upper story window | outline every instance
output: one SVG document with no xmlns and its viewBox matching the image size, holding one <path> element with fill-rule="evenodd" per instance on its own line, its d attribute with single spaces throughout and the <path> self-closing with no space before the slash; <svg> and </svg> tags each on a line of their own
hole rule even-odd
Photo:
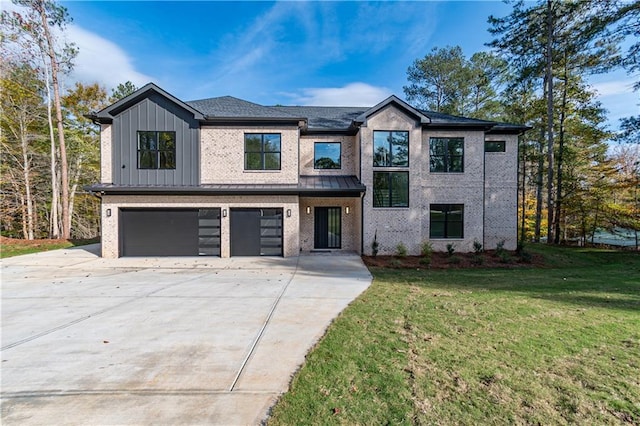
<svg viewBox="0 0 640 426">
<path fill-rule="evenodd" d="M 461 204 L 430 204 L 430 238 L 463 238 L 463 222 L 464 206 Z"/>
<path fill-rule="evenodd" d="M 176 169 L 176 133 L 173 131 L 137 131 L 137 147 L 138 169 Z"/>
<path fill-rule="evenodd" d="M 314 147 L 314 169 L 341 169 L 341 142 L 315 142 Z"/>
<path fill-rule="evenodd" d="M 374 144 L 373 167 L 409 167 L 409 131 L 374 131 Z"/>
<path fill-rule="evenodd" d="M 245 149 L 245 170 L 280 170 L 281 166 L 281 134 L 245 134 L 245 139 L 244 143 Z"/>
<path fill-rule="evenodd" d="M 485 152 L 505 152 L 506 145 L 505 141 L 485 141 L 484 148 Z"/>
<path fill-rule="evenodd" d="M 383 172 L 375 171 L 373 174 L 373 207 L 409 207 L 409 172 Z"/>
<path fill-rule="evenodd" d="M 464 138 L 448 138 L 436 137 L 430 139 L 430 172 L 464 172 Z"/>
</svg>

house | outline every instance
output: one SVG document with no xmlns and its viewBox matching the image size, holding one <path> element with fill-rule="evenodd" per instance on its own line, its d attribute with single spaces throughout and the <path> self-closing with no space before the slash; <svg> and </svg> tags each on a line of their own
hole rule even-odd
<svg viewBox="0 0 640 426">
<path fill-rule="evenodd" d="M 369 254 L 374 238 L 379 244 L 379 254 L 393 254 L 402 242 L 411 254 L 419 254 L 422 241 L 429 240 L 436 250 L 445 250 L 447 244 L 454 244 L 457 251 L 471 251 L 475 240 L 490 248 L 504 239 L 506 248 L 515 249 L 517 240 L 517 138 L 528 127 L 459 117 L 419 110 L 393 95 L 373 107 L 264 106 L 228 96 L 185 102 L 150 83 L 129 96 L 90 116 L 101 128 L 101 181 L 88 189 L 101 198 L 102 250 L 103 257 L 212 255 L 224 257 L 250 255 L 295 256 L 301 251 L 338 250 Z"/>
</svg>

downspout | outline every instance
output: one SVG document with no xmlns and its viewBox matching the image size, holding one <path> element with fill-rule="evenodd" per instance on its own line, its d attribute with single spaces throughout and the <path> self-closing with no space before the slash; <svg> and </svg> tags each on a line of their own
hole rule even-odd
<svg viewBox="0 0 640 426">
<path fill-rule="evenodd" d="M 361 204 L 361 218 L 360 225 L 361 247 L 361 255 L 364 255 L 364 196 L 366 195 L 366 191 L 365 193 L 361 194 L 360 198 Z M 359 168 L 359 175 L 358 177 L 361 183 L 362 181 L 362 156 L 361 133 L 359 127 L 358 134 L 358 140 L 357 142 L 358 146 Z"/>
<path fill-rule="evenodd" d="M 483 154 L 483 179 L 482 198 L 483 204 L 482 217 L 483 221 L 482 230 L 482 244 L 486 251 L 486 207 L 487 209 L 486 202 L 486 151 L 484 147 L 484 142 L 486 142 L 486 133 L 483 139 L 483 144 L 482 148 Z"/>
</svg>

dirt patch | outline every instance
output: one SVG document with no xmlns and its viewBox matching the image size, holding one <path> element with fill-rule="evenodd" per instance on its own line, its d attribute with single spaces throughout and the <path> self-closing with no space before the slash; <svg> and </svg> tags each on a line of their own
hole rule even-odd
<svg viewBox="0 0 640 426">
<path fill-rule="evenodd" d="M 528 253 L 524 256 L 520 256 L 513 252 L 508 252 L 504 253 L 499 256 L 495 251 L 486 251 L 478 254 L 474 253 L 455 253 L 451 256 L 446 253 L 437 252 L 432 254 L 430 263 L 425 262 L 421 256 L 408 256 L 404 257 L 394 256 L 362 256 L 364 263 L 369 267 L 395 268 L 398 269 L 452 269 L 475 268 L 507 268 L 530 267 L 539 267 L 544 266 L 544 260 L 542 256 L 536 254 Z"/>
</svg>

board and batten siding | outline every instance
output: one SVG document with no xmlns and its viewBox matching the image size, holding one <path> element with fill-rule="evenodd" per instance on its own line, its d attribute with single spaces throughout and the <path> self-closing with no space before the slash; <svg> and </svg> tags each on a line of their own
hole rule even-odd
<svg viewBox="0 0 640 426">
<path fill-rule="evenodd" d="M 172 186 L 187 186 L 199 184 L 199 122 L 194 119 L 192 114 L 168 100 L 159 95 L 154 93 L 131 107 L 121 112 L 114 117 L 112 130 L 113 156 L 113 183 L 119 185 L 149 185 Z M 137 169 L 137 131 L 176 131 L 176 169 Z"/>
</svg>

